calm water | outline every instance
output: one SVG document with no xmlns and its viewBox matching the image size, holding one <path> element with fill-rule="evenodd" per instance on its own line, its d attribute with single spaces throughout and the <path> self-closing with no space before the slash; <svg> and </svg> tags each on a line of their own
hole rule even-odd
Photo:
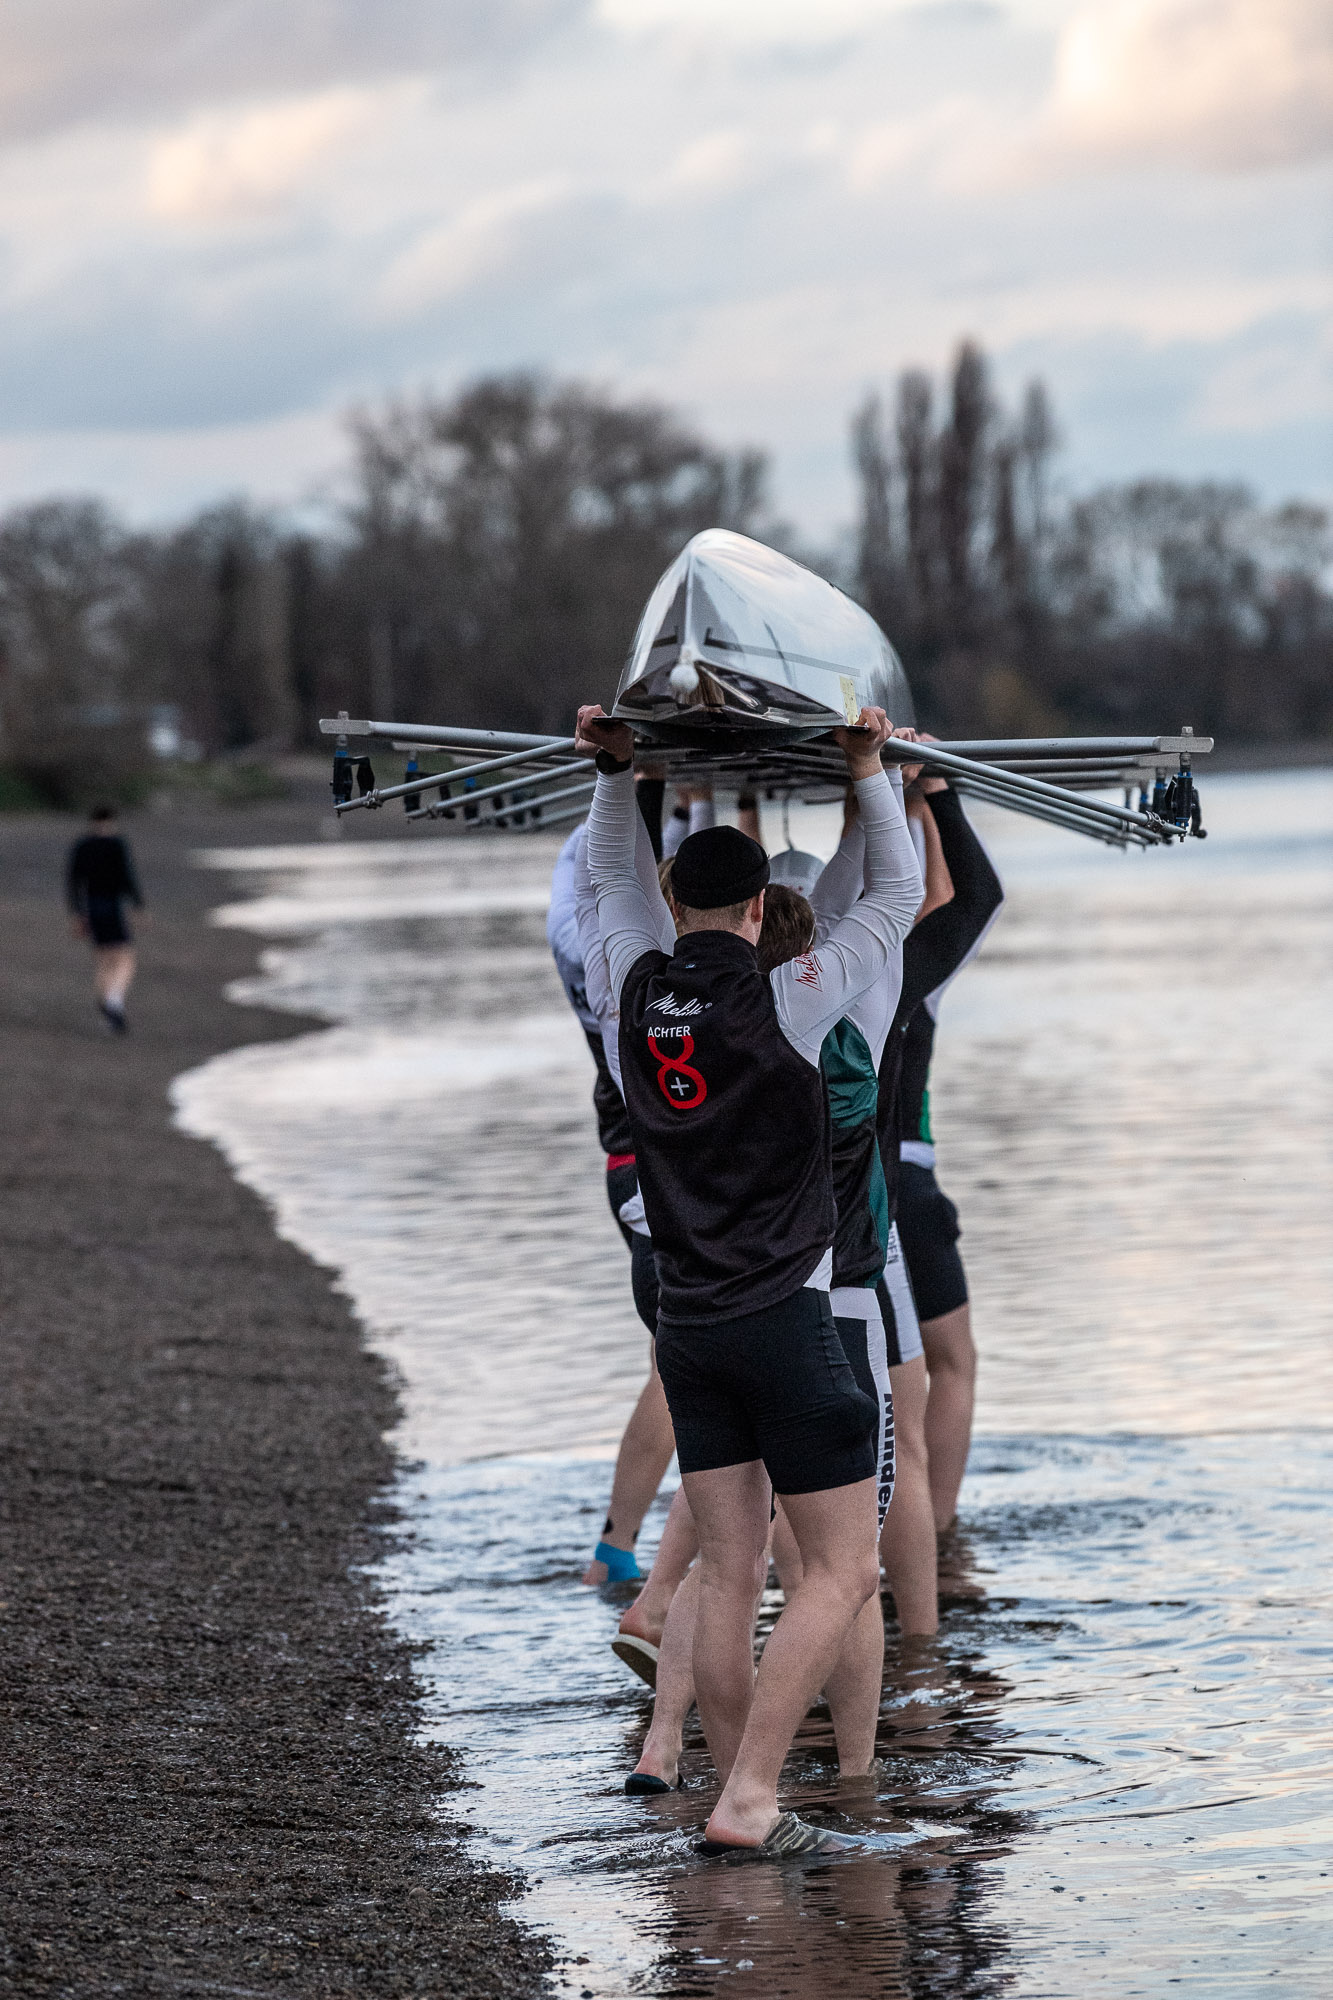
<svg viewBox="0 0 1333 2000">
<path fill-rule="evenodd" d="M 616 1603 L 576 1582 L 603 1510 L 612 1448 L 645 1366 L 623 1250 L 605 1205 L 589 1103 L 590 1061 L 552 971 L 541 931 L 553 842 L 505 838 L 463 847 L 430 836 L 210 856 L 242 897 L 218 916 L 276 939 L 238 995 L 325 1013 L 328 1031 L 221 1057 L 177 1084 L 179 1114 L 272 1201 L 283 1230 L 338 1272 L 376 1342 L 402 1373 L 413 1537 L 386 1577 L 397 1621 L 430 1642 L 431 1728 L 474 1751 L 471 1814 L 484 1847 L 530 1876 L 522 1913 L 557 1936 L 571 1994 L 914 1995 L 1326 1994 L 1333 1986 L 1329 1536 L 1333 1349 L 1328 970 L 1333 959 L 1333 781 L 1327 773 L 1211 780 L 1204 793 L 1212 839 L 1169 854 L 1122 856 L 1002 815 L 982 819 L 1010 892 L 1004 918 L 945 1004 L 933 1093 L 944 1183 L 961 1205 L 982 1357 L 978 1430 L 938 1643 L 888 1657 L 879 1791 L 837 1786 L 817 1715 L 789 1765 L 791 1804 L 875 1838 L 866 1855 L 813 1866 L 699 1862 L 690 1845 L 708 1810 L 707 1758 L 695 1748 L 689 1789 L 661 1806 L 623 1799 L 648 1702 L 608 1652 Z M 836 828 L 812 812 L 792 832 L 827 852 Z"/>
</svg>

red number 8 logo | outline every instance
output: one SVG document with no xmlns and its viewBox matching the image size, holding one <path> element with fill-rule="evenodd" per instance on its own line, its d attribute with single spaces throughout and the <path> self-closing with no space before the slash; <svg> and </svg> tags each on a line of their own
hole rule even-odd
<svg viewBox="0 0 1333 2000">
<path fill-rule="evenodd" d="M 694 1046 L 693 1037 L 687 1033 L 682 1036 L 679 1055 L 669 1054 L 659 1049 L 654 1034 L 650 1031 L 647 1038 L 649 1050 L 660 1066 L 657 1080 L 664 1095 L 673 1108 L 690 1109 L 702 1104 L 707 1095 L 707 1084 L 700 1072 L 689 1065 L 688 1059 L 693 1053 Z"/>
</svg>

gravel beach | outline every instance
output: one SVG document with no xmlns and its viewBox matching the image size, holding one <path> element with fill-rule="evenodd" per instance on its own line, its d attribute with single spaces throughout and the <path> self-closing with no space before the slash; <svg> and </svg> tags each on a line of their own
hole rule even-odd
<svg viewBox="0 0 1333 2000">
<path fill-rule="evenodd" d="M 70 936 L 61 903 L 60 868 L 75 822 L 31 817 L 0 821 L 4 1144 L 0 1170 L 0 1317 L 6 1349 L 0 1415 L 0 1689 L 5 1721 L 0 1992 L 32 1994 L 526 1995 L 544 1989 L 548 1948 L 499 1912 L 506 1880 L 472 1863 L 449 1798 L 467 1780 L 460 1758 L 416 1742 L 417 1692 L 409 1650 L 386 1625 L 364 1571 L 394 1527 L 387 1500 L 394 1393 L 326 1272 L 277 1237 L 261 1201 L 234 1182 L 218 1153 L 172 1129 L 166 1093 L 172 1077 L 228 1046 L 298 1033 L 311 1024 L 225 1002 L 222 987 L 255 964 L 253 940 L 205 925 L 226 884 L 189 866 L 193 848 L 314 838 L 314 807 L 134 815 L 127 824 L 150 906 L 127 1039 L 113 1040 L 93 1008 L 89 951 Z"/>
</svg>

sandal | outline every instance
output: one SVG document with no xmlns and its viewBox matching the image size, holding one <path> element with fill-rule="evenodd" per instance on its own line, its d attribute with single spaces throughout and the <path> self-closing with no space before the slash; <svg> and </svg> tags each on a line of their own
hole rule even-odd
<svg viewBox="0 0 1333 2000">
<path fill-rule="evenodd" d="M 655 1690 L 659 1653 L 659 1647 L 631 1633 L 619 1632 L 611 1642 L 611 1650 L 629 1669 Z"/>
<path fill-rule="evenodd" d="M 856 1838 L 809 1825 L 792 1812 L 781 1815 L 762 1843 L 752 1847 L 703 1839 L 695 1845 L 695 1851 L 709 1857 L 743 1854 L 765 1858 L 785 1858 L 796 1855 L 832 1853 L 853 1850 L 863 1845 Z"/>
<path fill-rule="evenodd" d="M 683 1789 L 683 1779 L 678 1778 L 674 1785 L 655 1775 L 636 1771 L 628 1775 L 624 1783 L 624 1792 L 630 1796 L 653 1796 L 670 1793 L 675 1790 Z"/>
</svg>

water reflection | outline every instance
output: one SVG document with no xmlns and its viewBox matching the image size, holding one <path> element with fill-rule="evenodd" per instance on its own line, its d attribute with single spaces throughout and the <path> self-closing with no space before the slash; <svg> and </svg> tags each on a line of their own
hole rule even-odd
<svg viewBox="0 0 1333 2000">
<path fill-rule="evenodd" d="M 603 1459 L 640 1383 L 643 1349 L 597 1171 L 586 1053 L 553 979 L 537 913 L 550 855 L 540 844 L 349 846 L 265 857 L 250 878 L 271 900 L 229 907 L 228 922 L 286 923 L 301 942 L 270 947 L 251 992 L 336 1018 L 330 1032 L 225 1056 L 180 1084 L 181 1116 L 222 1143 L 294 1238 L 333 1266 L 404 1379 L 412 1538 L 386 1570 L 395 1618 L 427 1642 L 433 1730 L 470 1749 L 480 1790 L 465 1796 L 488 1850 L 529 1874 L 523 1913 L 559 1939 L 567 1993 L 946 1996 L 1203 1993 L 1333 1989 L 1326 1773 L 1330 1756 L 1327 1438 L 1309 1427 L 1331 1417 L 1327 1009 L 1314 971 L 1330 960 L 1333 796 L 1323 775 L 1211 785 L 1208 848 L 1126 860 L 1009 820 L 992 827 L 1011 902 L 991 945 L 948 1003 L 936 1097 L 945 1181 L 962 1206 L 983 1351 L 980 1437 L 945 1561 L 942 1634 L 930 1647 L 889 1647 L 875 1785 L 837 1784 L 827 1717 L 813 1716 L 792 1757 L 783 1794 L 801 1813 L 872 1837 L 866 1854 L 802 1864 L 703 1863 L 692 1850 L 711 1797 L 703 1747 L 686 1750 L 687 1790 L 663 1801 L 627 1801 L 620 1788 L 646 1726 L 646 1699 L 607 1650 L 615 1603 L 577 1584 L 607 1481 Z M 504 907 L 478 907 L 498 870 Z"/>
<path fill-rule="evenodd" d="M 698 1737 L 687 1746 L 683 1793 L 633 1802 L 619 1791 L 646 1728 L 648 1703 L 606 1650 L 611 1606 L 580 1586 L 569 1552 L 593 1526 L 597 1465 L 576 1459 L 429 1471 L 413 1486 L 415 1541 L 390 1574 L 398 1615 L 430 1644 L 433 1725 L 442 1740 L 468 1742 L 482 1786 L 475 1810 L 498 1854 L 531 1872 L 526 1912 L 569 1943 L 571 1989 L 601 1996 L 749 1991 L 766 1996 L 1124 1993 L 1127 1963 L 1147 1993 L 1178 1978 L 1207 1993 L 1249 1993 L 1276 1963 L 1333 1964 L 1329 1899 L 1332 1613 L 1324 1550 L 1330 1524 L 1325 1438 L 1292 1432 L 1267 1442 L 1274 1469 L 1260 1481 L 1246 1439 L 987 1439 L 977 1453 L 966 1538 L 938 1642 L 889 1645 L 879 1739 L 883 1770 L 872 1785 L 837 1782 L 827 1717 L 812 1716 L 788 1764 L 782 1796 L 804 1816 L 875 1840 L 871 1853 L 803 1864 L 707 1863 L 692 1853 L 714 1791 Z"/>
<path fill-rule="evenodd" d="M 988 1667 L 971 1633 L 940 1645 L 889 1646 L 880 1736 L 883 1769 L 873 1781 L 838 1782 L 827 1715 L 815 1714 L 796 1743 L 783 1791 L 804 1815 L 867 1838 L 866 1853 L 784 1864 L 703 1860 L 693 1851 L 716 1788 L 698 1733 L 687 1739 L 681 1793 L 649 1800 L 626 1800 L 620 1781 L 638 1758 L 649 1702 L 606 1651 L 607 1604 L 581 1587 L 563 1555 L 574 1519 L 587 1522 L 590 1464 L 572 1459 L 440 1473 L 415 1486 L 415 1543 L 390 1576 L 401 1617 L 434 1644 L 431 1679 L 436 1729 L 442 1739 L 466 1735 L 484 1791 L 476 1813 L 505 1858 L 531 1871 L 526 1913 L 576 1945 L 566 1974 L 572 1989 L 597 1995 L 713 1993 L 717 1984 L 766 1996 L 989 1994 L 1004 1986 L 1005 1927 L 993 1902 L 996 1863 L 1025 1822 L 1003 1798 L 1012 1759 L 1002 1715 L 1011 1687 Z"/>
</svg>

